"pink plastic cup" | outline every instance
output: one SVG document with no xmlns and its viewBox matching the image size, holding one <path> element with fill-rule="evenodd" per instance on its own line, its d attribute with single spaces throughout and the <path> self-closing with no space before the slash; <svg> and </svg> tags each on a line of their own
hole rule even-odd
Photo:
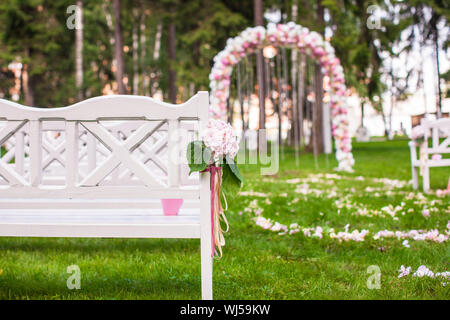
<svg viewBox="0 0 450 320">
<path fill-rule="evenodd" d="M 178 213 L 183 203 L 183 199 L 161 199 L 164 215 L 169 216 L 174 216 L 178 215 Z"/>
</svg>

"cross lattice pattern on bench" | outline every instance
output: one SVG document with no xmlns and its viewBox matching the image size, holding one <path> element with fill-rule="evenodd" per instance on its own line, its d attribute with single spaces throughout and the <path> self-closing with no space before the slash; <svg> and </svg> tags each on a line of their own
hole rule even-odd
<svg viewBox="0 0 450 320">
<path fill-rule="evenodd" d="M 0 144 L 3 149 L 0 160 L 0 236 L 27 237 L 87 237 L 122 238 L 200 238 L 201 249 L 202 299 L 212 299 L 212 278 L 210 188 L 209 172 L 189 178 L 185 155 L 186 147 L 208 120 L 208 92 L 199 92 L 186 103 L 179 105 L 166 104 L 147 97 L 131 96 L 108 96 L 93 98 L 68 107 L 51 109 L 30 108 L 0 99 Z M 160 202 L 161 198 L 181 198 L 185 201 L 177 216 L 164 216 Z"/>
<path fill-rule="evenodd" d="M 425 193 L 429 193 L 430 187 L 429 169 L 432 167 L 450 167 L 450 158 L 443 158 L 433 159 L 432 156 L 436 154 L 443 155 L 450 154 L 450 118 L 441 118 L 443 119 L 433 120 L 423 119 L 421 122 L 424 132 L 424 138 L 422 151 L 419 154 L 419 158 L 417 155 L 417 147 L 419 146 L 414 140 L 409 142 L 411 158 L 411 164 L 413 184 L 413 188 L 417 189 L 419 185 L 418 178 L 417 168 L 422 167 L 423 174 L 423 189 Z M 429 140 L 431 137 L 431 147 Z"/>
</svg>

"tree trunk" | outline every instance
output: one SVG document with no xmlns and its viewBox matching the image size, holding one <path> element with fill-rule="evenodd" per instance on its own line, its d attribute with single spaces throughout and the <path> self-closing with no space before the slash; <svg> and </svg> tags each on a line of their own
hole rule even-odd
<svg viewBox="0 0 450 320">
<path fill-rule="evenodd" d="M 440 78 L 441 80 L 440 72 L 439 51 L 439 46 L 438 41 L 439 33 L 436 25 L 433 26 L 433 27 L 435 35 L 434 34 L 435 54 L 436 61 L 437 75 L 437 91 L 436 112 L 437 118 L 441 118 L 442 116 L 442 96 L 440 84 Z"/>
<path fill-rule="evenodd" d="M 364 127 L 364 107 L 365 109 L 364 101 L 362 101 L 361 104 L 361 127 Z"/>
<path fill-rule="evenodd" d="M 133 53 L 132 51 L 133 69 L 133 95 L 138 95 L 139 85 L 139 68 L 138 61 L 139 57 L 138 50 L 139 45 L 138 42 L 138 10 L 137 8 L 133 8 L 133 18 L 132 39 L 132 47 Z"/>
<path fill-rule="evenodd" d="M 192 82 L 190 82 L 189 85 L 188 99 L 192 97 L 193 95 L 194 97 L 195 91 L 195 84 Z"/>
<path fill-rule="evenodd" d="M 115 51 L 116 69 L 115 73 L 118 89 L 118 94 L 126 94 L 126 87 L 123 81 L 124 75 L 124 66 L 123 43 L 123 35 L 121 21 L 121 0 L 113 0 L 114 19 L 114 23 L 115 31 L 114 29 L 115 45 Z"/>
<path fill-rule="evenodd" d="M 76 18 L 75 41 L 75 80 L 77 91 L 77 101 L 82 101 L 84 97 L 83 90 L 83 21 L 82 17 L 83 15 L 83 11 L 82 7 L 83 3 L 81 0 L 78 0 L 76 4 L 77 4 L 78 9 L 76 12 Z"/>
<path fill-rule="evenodd" d="M 277 116 L 278 116 L 278 142 L 281 147 L 282 143 L 282 99 L 281 72 L 281 66 L 280 55 L 278 54 L 277 53 L 276 58 L 277 79 L 278 89 L 277 87 L 278 93 Z"/>
<path fill-rule="evenodd" d="M 291 58 L 292 66 L 291 73 L 292 95 L 292 107 L 293 113 L 292 122 L 293 136 L 294 146 L 297 151 L 299 144 L 299 112 L 297 90 L 297 86 L 298 60 L 297 56 L 298 52 L 295 48 L 291 52 Z M 292 6 L 292 21 L 295 22 L 297 21 L 297 10 L 298 12 L 297 0 L 294 0 Z"/>
<path fill-rule="evenodd" d="M 115 40 L 113 34 L 114 32 L 113 20 L 108 7 L 107 4 L 108 3 L 103 2 L 102 7 L 103 11 L 104 11 L 107 24 L 109 31 L 110 41 L 110 43 L 113 47 L 115 44 Z"/>
<path fill-rule="evenodd" d="M 311 59 L 307 58 L 306 61 L 305 72 L 305 76 L 308 81 L 305 82 L 311 84 L 307 86 L 305 84 L 305 99 L 306 117 L 309 137 L 308 135 L 308 143 L 305 149 L 309 152 L 314 149 L 314 124 L 313 126 L 315 116 L 313 110 L 314 106 L 314 102 L 308 100 L 308 96 L 314 89 L 314 66 L 311 62 Z"/>
<path fill-rule="evenodd" d="M 245 64 L 245 73 L 243 74 L 247 74 L 247 80 L 246 84 L 248 85 L 246 86 L 247 92 L 246 97 L 247 103 L 247 116 L 245 126 L 246 130 L 250 129 L 249 128 L 249 119 L 251 102 L 255 87 L 254 86 L 254 74 L 253 61 L 252 56 L 248 56 L 244 58 Z"/>
<path fill-rule="evenodd" d="M 388 127 L 386 117 L 386 115 L 385 115 L 383 110 L 381 110 L 381 113 L 383 122 L 385 129 L 384 131 L 385 137 L 388 137 Z"/>
<path fill-rule="evenodd" d="M 32 81 L 31 77 L 29 73 L 30 68 L 30 64 L 28 63 L 24 63 L 22 69 L 22 76 L 21 74 L 22 80 L 22 85 L 24 97 L 24 101 L 25 105 L 30 106 L 34 106 L 35 103 L 33 86 L 32 85 Z M 28 46 L 25 49 L 24 54 L 25 60 L 30 60 L 29 57 L 31 56 L 30 49 Z"/>
<path fill-rule="evenodd" d="M 34 106 L 34 92 L 30 83 L 30 79 L 28 69 L 29 71 L 29 67 L 28 63 L 23 65 L 22 74 L 22 86 L 24 94 L 24 104 L 28 106 Z"/>
<path fill-rule="evenodd" d="M 148 81 L 149 77 L 147 73 L 146 66 L 146 37 L 145 33 L 146 27 L 145 23 L 146 15 L 144 8 L 143 9 L 144 12 L 141 14 L 140 25 L 140 35 L 141 57 L 141 85 L 140 94 L 145 96 L 147 94 L 148 86 Z"/>
<path fill-rule="evenodd" d="M 318 63 L 315 66 L 315 88 L 314 123 L 313 125 L 315 129 L 314 139 L 315 141 L 316 151 L 318 154 L 324 152 L 324 147 L 323 124 L 323 79 L 321 71 L 321 67 Z M 323 35 L 324 29 L 324 8 L 322 5 L 322 1 L 318 1 L 317 6 L 317 17 L 320 30 Z"/>
<path fill-rule="evenodd" d="M 298 74 L 298 98 L 297 96 L 298 102 L 298 117 L 299 141 L 300 146 L 302 145 L 302 141 L 304 137 L 304 131 L 303 127 L 304 119 L 304 114 L 303 110 L 305 95 L 305 69 L 306 59 L 305 55 L 301 55 L 300 58 L 300 68 Z"/>
<path fill-rule="evenodd" d="M 155 43 L 153 55 L 153 59 L 156 61 L 159 59 L 161 43 L 162 31 L 162 26 L 163 28 L 162 22 L 160 22 L 157 27 L 157 29 L 155 39 Z"/>
<path fill-rule="evenodd" d="M 233 115 L 233 111 L 234 101 L 235 100 L 229 99 L 227 101 L 227 122 L 231 124 L 232 124 Z"/>
<path fill-rule="evenodd" d="M 177 90 L 176 85 L 176 71 L 174 67 L 175 62 L 176 58 L 176 38 L 175 13 L 175 7 L 173 4 L 170 9 L 171 17 L 171 21 L 169 27 L 169 58 L 170 62 L 169 73 L 169 99 L 172 103 L 176 103 Z"/>
<path fill-rule="evenodd" d="M 242 94 L 241 81 L 241 76 L 240 63 L 238 63 L 236 67 L 236 73 L 237 87 L 238 97 L 240 108 L 240 113 L 242 124 L 241 122 L 242 130 L 242 138 L 244 138 L 244 135 L 246 130 L 244 114 L 244 99 Z"/>
<path fill-rule="evenodd" d="M 315 67 L 315 93 L 314 116 L 314 137 L 317 155 L 324 152 L 324 147 L 323 124 L 323 79 L 320 65 L 316 64 Z"/>
<path fill-rule="evenodd" d="M 283 103 L 286 108 L 286 112 L 285 116 L 288 122 L 288 123 L 292 124 L 292 104 L 289 104 L 289 95 L 288 68 L 288 64 L 287 66 L 288 60 L 285 46 L 281 48 L 282 62 L 282 75 L 283 79 L 282 86 L 282 95 L 284 103 Z M 291 146 L 292 144 L 292 129 L 291 127 L 287 133 L 287 144 Z"/>
<path fill-rule="evenodd" d="M 157 28 L 155 38 L 155 42 L 153 54 L 153 59 L 155 62 L 159 60 L 161 44 L 162 30 L 163 26 L 162 22 L 159 22 Z M 159 84 L 157 79 L 156 77 L 154 81 L 152 81 L 152 82 L 150 90 L 150 95 L 153 96 L 159 86 Z"/>
<path fill-rule="evenodd" d="M 419 72 L 420 72 L 421 83 L 423 91 L 423 100 L 424 110 L 424 114 L 426 114 L 428 113 L 427 100 L 427 94 L 425 89 L 424 70 L 424 63 L 423 50 L 423 46 L 420 42 L 419 44 L 420 48 L 419 47 L 420 53 L 420 57 L 421 59 Z"/>
<path fill-rule="evenodd" d="M 389 140 L 393 135 L 392 122 L 393 109 L 395 108 L 395 99 L 396 101 L 394 94 L 392 94 L 391 97 L 391 107 L 389 113 L 389 132 L 388 136 Z"/>
<path fill-rule="evenodd" d="M 264 84 L 265 80 L 264 71 L 264 58 L 261 49 L 257 53 L 257 79 L 258 85 L 259 107 L 259 129 L 265 129 L 265 88 Z M 257 26 L 264 26 L 263 9 L 263 0 L 254 0 L 254 24 Z"/>
<path fill-rule="evenodd" d="M 258 87 L 259 109 L 259 128 L 264 130 L 265 126 L 265 98 L 264 77 L 264 63 L 263 56 L 261 51 L 257 51 L 257 77 Z"/>
<path fill-rule="evenodd" d="M 389 140 L 392 134 L 392 116 L 393 110 L 395 106 L 395 93 L 396 81 L 394 73 L 393 64 L 393 59 L 391 59 L 390 66 L 391 87 L 391 99 L 390 108 L 388 116 L 389 126 L 388 132 L 388 136 Z"/>
</svg>

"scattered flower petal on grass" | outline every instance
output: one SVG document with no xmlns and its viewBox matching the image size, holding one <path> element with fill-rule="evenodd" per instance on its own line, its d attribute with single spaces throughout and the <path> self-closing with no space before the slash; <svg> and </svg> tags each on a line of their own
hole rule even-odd
<svg viewBox="0 0 450 320">
<path fill-rule="evenodd" d="M 448 241 L 449 236 L 444 234 L 438 233 L 440 232 L 436 229 L 428 231 L 418 230 L 411 230 L 407 232 L 405 231 L 395 231 L 383 230 L 376 233 L 373 237 L 374 240 L 382 239 L 387 238 L 396 238 L 399 240 L 404 239 L 408 239 L 418 241 L 423 241 L 427 240 L 432 241 L 437 243 L 441 243 L 447 241 Z"/>
<path fill-rule="evenodd" d="M 248 191 L 243 191 L 239 192 L 239 195 L 244 196 L 248 196 L 261 197 L 266 198 L 270 195 L 265 193 L 260 192 L 256 192 L 252 190 Z"/>
<path fill-rule="evenodd" d="M 418 267 L 418 269 L 413 273 L 412 277 L 419 278 L 424 278 L 426 277 L 435 279 L 446 280 L 440 284 L 442 284 L 442 286 L 446 286 L 449 282 L 445 281 L 450 279 L 450 273 L 449 271 L 439 272 L 435 273 L 425 265 L 422 265 Z M 403 264 L 400 268 L 398 278 L 400 278 L 407 277 L 411 272 L 411 267 L 407 267 L 406 269 L 404 265 Z"/>
<path fill-rule="evenodd" d="M 364 229 L 360 231 L 356 230 L 351 231 L 353 232 L 345 232 L 347 231 L 335 233 L 330 233 L 330 238 L 339 240 L 339 242 L 345 241 L 346 242 L 350 241 L 361 242 L 365 240 L 365 236 L 369 233 L 369 231 Z"/>
<path fill-rule="evenodd" d="M 437 243 L 441 243 L 448 241 L 450 232 L 448 229 L 445 234 L 442 234 L 436 229 L 428 231 L 419 230 L 401 231 L 396 231 L 382 230 L 377 232 L 373 237 L 374 240 L 382 240 L 386 238 L 397 238 L 397 240 L 403 240 L 402 245 L 408 248 L 410 247 L 409 242 L 407 239 L 417 241 L 432 241 Z M 255 224 L 265 229 L 270 229 L 273 231 L 278 232 L 282 231 L 280 235 L 288 234 L 292 235 L 300 231 L 307 237 L 317 237 L 322 239 L 324 230 L 321 226 L 306 228 L 308 227 L 303 228 L 296 223 L 291 224 L 288 228 L 287 226 L 263 217 L 259 215 L 254 218 Z M 356 229 L 349 233 L 349 224 L 347 224 L 342 232 L 335 233 L 334 228 L 328 229 L 328 236 L 332 239 L 336 239 L 340 242 L 344 241 L 346 242 L 351 241 L 360 242 L 365 241 L 366 237 L 371 231 L 364 229 L 360 231 Z"/>
<path fill-rule="evenodd" d="M 426 217 L 424 218 L 429 218 L 430 216 L 430 210 L 429 210 L 425 208 L 422 210 L 422 216 Z"/>
<path fill-rule="evenodd" d="M 432 213 L 441 211 L 435 205 L 442 205 L 442 200 L 436 199 L 429 199 L 421 192 L 416 193 L 402 190 L 392 191 L 392 190 L 406 187 L 410 182 L 393 179 L 383 178 L 371 178 L 344 176 L 336 174 L 319 174 L 309 174 L 306 178 L 295 178 L 284 181 L 290 184 L 297 184 L 294 192 L 304 195 L 304 199 L 295 198 L 286 204 L 294 207 L 294 205 L 310 196 L 337 198 L 334 203 L 337 209 L 337 214 L 341 215 L 342 209 L 346 209 L 350 214 L 357 216 L 376 217 L 384 218 L 390 216 L 394 221 L 398 221 L 401 216 L 420 212 L 425 218 L 429 218 Z M 313 227 L 303 227 L 294 222 L 288 226 L 262 216 L 264 209 L 259 207 L 257 199 L 253 199 L 243 211 L 252 213 L 256 216 L 254 219 L 256 224 L 264 229 L 268 229 L 281 235 L 291 235 L 301 232 L 307 237 L 315 237 L 321 239 L 327 237 L 341 241 L 350 241 L 361 242 L 366 240 L 371 231 L 366 229 L 349 231 L 349 223 L 345 226 L 344 231 L 335 232 L 333 228 L 317 226 Z M 373 190 L 379 190 L 386 196 L 401 196 L 406 200 L 397 205 L 389 204 L 378 209 L 368 207 L 354 199 L 356 190 L 351 192 L 347 189 L 340 189 L 336 186 L 330 186 L 330 181 L 341 180 L 343 179 L 357 181 L 371 181 L 384 184 L 384 188 L 367 186 L 365 190 L 373 195 Z M 448 241 L 450 234 L 450 220 L 446 229 L 442 234 L 438 229 L 426 230 L 393 231 L 387 230 L 373 231 L 372 240 L 383 240 L 389 238 L 401 240 L 404 247 L 410 248 L 410 241 L 431 241 L 437 243 L 442 243 Z M 241 192 L 240 195 L 261 197 L 265 198 L 262 205 L 271 205 L 270 193 L 252 191 Z M 408 207 L 412 205 L 422 206 L 422 210 Z M 320 188 L 312 187 L 313 184 L 323 184 Z M 288 193 L 279 193 L 283 197 L 288 197 Z M 289 212 L 295 212 L 298 210 L 290 209 Z M 280 211 L 275 214 L 280 217 Z M 409 201 L 407 205 L 405 201 Z"/>
<path fill-rule="evenodd" d="M 404 268 L 406 267 L 403 265 L 402 264 L 399 271 L 401 273 L 398 276 L 398 278 L 401 278 L 409 275 L 411 271 L 411 267 Z"/>
</svg>

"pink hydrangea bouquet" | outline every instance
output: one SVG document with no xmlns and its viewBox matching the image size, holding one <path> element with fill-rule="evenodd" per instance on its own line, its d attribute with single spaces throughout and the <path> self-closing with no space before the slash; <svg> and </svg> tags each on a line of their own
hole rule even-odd
<svg viewBox="0 0 450 320">
<path fill-rule="evenodd" d="M 212 254 L 217 252 L 220 257 L 222 253 L 221 247 L 226 243 L 222 234 L 228 230 L 228 224 L 223 207 L 227 208 L 226 199 L 235 195 L 243 183 L 243 178 L 236 163 L 236 156 L 238 152 L 240 139 L 233 129 L 231 125 L 223 121 L 211 119 L 204 130 L 200 134 L 200 140 L 190 142 L 187 148 L 187 158 L 190 169 L 190 174 L 194 172 L 210 172 L 211 180 L 211 213 L 213 228 L 213 242 Z M 226 224 L 226 230 L 222 231 L 220 220 Z"/>
<path fill-rule="evenodd" d="M 190 174 L 194 172 L 199 172 L 207 170 L 212 167 L 220 168 L 222 172 L 222 181 L 223 189 L 227 192 L 240 187 L 243 182 L 243 178 L 237 166 L 235 159 L 239 149 L 240 138 L 235 132 L 230 124 L 220 120 L 211 119 L 204 130 L 200 134 L 200 140 L 190 142 L 187 149 L 187 154 L 188 164 L 190 168 Z"/>
<path fill-rule="evenodd" d="M 202 132 L 201 137 L 206 147 L 212 151 L 212 159 L 217 162 L 226 157 L 233 159 L 235 158 L 238 152 L 239 148 L 239 144 L 240 138 L 235 133 L 231 125 L 220 120 L 211 119 L 208 124 L 205 130 Z"/>
</svg>

